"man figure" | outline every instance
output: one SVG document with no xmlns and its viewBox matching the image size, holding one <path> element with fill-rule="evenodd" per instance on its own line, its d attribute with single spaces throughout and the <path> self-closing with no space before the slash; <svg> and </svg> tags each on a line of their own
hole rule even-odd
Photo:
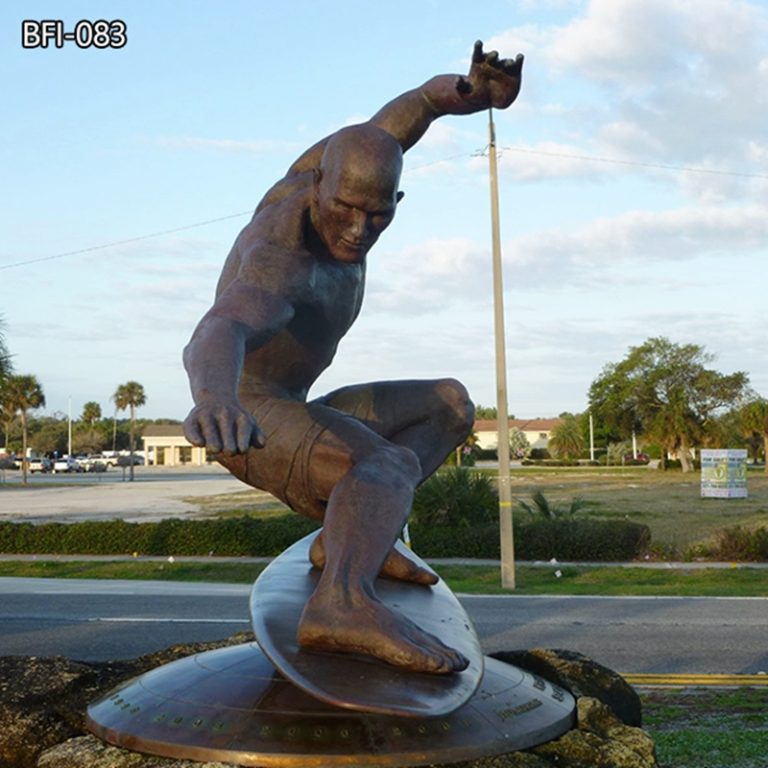
<svg viewBox="0 0 768 768">
<path fill-rule="evenodd" d="M 495 51 L 486 55 L 477 42 L 468 77 L 441 75 L 389 102 L 367 123 L 342 129 L 306 151 L 266 195 L 231 249 L 218 284 L 214 305 L 200 322 L 183 354 L 195 404 L 184 425 L 191 443 L 218 453 L 218 460 L 243 482 L 268 491 L 300 513 L 324 522 L 322 532 L 312 548 L 311 561 L 322 570 L 317 589 L 306 604 L 298 628 L 298 644 L 307 649 L 360 653 L 418 672 L 446 673 L 465 669 L 467 659 L 383 604 L 376 597 L 374 581 L 379 573 L 424 585 L 435 583 L 432 575 L 392 548 L 408 516 L 415 487 L 432 474 L 472 429 L 474 408 L 463 386 L 454 380 L 385 382 L 346 387 L 307 403 L 307 391 L 332 360 L 339 342 L 358 315 L 363 297 L 366 254 L 393 218 L 402 193 L 398 191 L 403 155 L 439 116 L 508 107 L 519 93 L 523 57 L 500 61 Z"/>
</svg>

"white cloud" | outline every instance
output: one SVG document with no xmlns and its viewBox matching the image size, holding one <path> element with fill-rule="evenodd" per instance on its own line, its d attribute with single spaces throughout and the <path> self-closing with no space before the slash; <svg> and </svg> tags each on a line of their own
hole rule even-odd
<svg viewBox="0 0 768 768">
<path fill-rule="evenodd" d="M 385 310 L 397 307 L 407 307 L 410 314 L 430 313 L 443 310 L 448 296 L 453 304 L 458 296 L 460 301 L 470 301 L 482 291 L 479 277 L 488 272 L 490 262 L 487 247 L 480 246 L 469 238 L 433 238 L 405 248 L 394 254 L 380 254 L 369 275 L 368 308 Z"/>
<path fill-rule="evenodd" d="M 534 104 L 540 117 L 554 119 L 550 105 L 555 102 L 561 110 L 582 108 L 577 119 L 564 119 L 554 131 L 571 130 L 570 143 L 587 148 L 588 153 L 641 162 L 703 167 L 738 173 L 755 172 L 752 144 L 764 135 L 768 95 L 765 40 L 768 35 L 768 11 L 763 4 L 717 0 L 591 0 L 582 13 L 563 26 L 523 26 L 506 31 L 489 41 L 506 51 L 516 45 L 530 52 L 523 99 Z M 703 174 L 691 177 L 680 176 L 682 191 L 696 199 L 708 201 L 765 192 L 762 183 L 733 177 Z M 555 99 L 549 89 L 559 83 L 563 96 Z"/>
<path fill-rule="evenodd" d="M 571 286 L 576 282 L 604 281 L 611 271 L 627 263 L 646 264 L 653 262 L 693 261 L 703 256 L 724 252 L 733 256 L 765 247 L 768 236 L 768 212 L 765 207 L 756 205 L 741 208 L 702 207 L 655 211 L 630 211 L 615 217 L 596 220 L 582 227 L 566 231 L 551 230 L 531 233 L 507 242 L 504 251 L 507 261 L 519 268 L 518 279 L 528 285 L 539 284 L 553 274 L 558 275 L 554 285 Z"/>
</svg>

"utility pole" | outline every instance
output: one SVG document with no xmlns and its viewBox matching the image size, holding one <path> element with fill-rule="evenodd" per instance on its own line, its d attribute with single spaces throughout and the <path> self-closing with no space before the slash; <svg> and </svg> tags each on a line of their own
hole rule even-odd
<svg viewBox="0 0 768 768">
<path fill-rule="evenodd" d="M 71 459 L 72 455 L 72 412 L 71 395 L 68 400 L 68 455 Z"/>
<path fill-rule="evenodd" d="M 492 109 L 489 109 L 489 151 L 491 207 L 494 313 L 496 378 L 497 392 L 497 428 L 498 432 L 499 492 L 500 543 L 501 559 L 501 578 L 502 588 L 515 589 L 515 571 L 510 468 L 505 337 L 499 215 L 499 204 L 495 129 L 493 118 Z"/>
</svg>

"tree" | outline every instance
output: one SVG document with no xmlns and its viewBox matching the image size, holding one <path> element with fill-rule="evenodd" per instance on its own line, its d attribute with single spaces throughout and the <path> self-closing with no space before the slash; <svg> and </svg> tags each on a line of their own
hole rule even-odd
<svg viewBox="0 0 768 768">
<path fill-rule="evenodd" d="M 32 450 L 39 454 L 55 453 L 60 454 L 66 453 L 68 442 L 68 425 L 65 419 L 53 417 L 47 417 L 40 419 L 29 419 L 29 433 L 28 442 Z"/>
<path fill-rule="evenodd" d="M 768 400 L 761 397 L 757 397 L 743 405 L 739 412 L 740 417 L 740 421 L 747 435 L 753 432 L 761 436 L 763 441 L 765 472 L 768 473 Z"/>
<path fill-rule="evenodd" d="M 113 399 L 118 410 L 130 409 L 130 424 L 129 441 L 130 463 L 130 479 L 132 482 L 134 478 L 135 422 L 135 409 L 146 403 L 146 397 L 143 386 L 133 380 L 119 386 L 113 395 Z"/>
<path fill-rule="evenodd" d="M 513 458 L 520 459 L 526 458 L 530 454 L 531 446 L 524 432 L 517 427 L 512 427 L 509 432 L 509 442 L 510 454 Z"/>
<path fill-rule="evenodd" d="M 4 382 L 12 373 L 11 357 L 6 344 L 4 335 L 5 325 L 4 319 L 0 316 L 0 393 L 2 390 Z"/>
<path fill-rule="evenodd" d="M 93 428 L 95 424 L 102 416 L 101 406 L 96 401 L 89 401 L 84 404 L 81 417 L 81 421 L 87 424 L 92 428 Z"/>
<path fill-rule="evenodd" d="M 41 407 L 45 405 L 45 399 L 42 388 L 36 377 L 32 375 L 12 375 L 6 379 L 4 387 L 6 394 L 5 402 L 12 412 L 20 414 L 22 430 L 22 483 L 26 485 L 27 481 L 27 456 L 28 424 L 27 417 L 28 411 Z"/>
<path fill-rule="evenodd" d="M 608 364 L 590 387 L 589 398 L 591 411 L 611 429 L 616 430 L 626 439 L 634 431 L 661 445 L 663 458 L 668 451 L 679 455 L 683 471 L 692 471 L 690 450 L 703 439 L 708 424 L 721 410 L 737 401 L 747 386 L 748 376 L 742 372 L 725 375 L 706 367 L 715 358 L 700 346 L 694 344 L 678 345 L 663 337 L 649 339 L 639 346 L 629 348 L 628 354 L 621 362 Z"/>
<path fill-rule="evenodd" d="M 548 443 L 548 449 L 557 458 L 568 460 L 579 458 L 584 448 L 585 443 L 580 422 L 574 415 L 567 413 L 561 414 L 562 421 L 552 429 Z"/>
<path fill-rule="evenodd" d="M 96 425 L 102 416 L 101 406 L 96 401 L 89 401 L 84 404 L 82 413 L 80 417 L 81 425 L 77 431 L 75 436 L 74 441 L 77 446 L 76 451 L 81 452 L 92 453 L 101 448 L 103 440 L 97 433 Z"/>
<path fill-rule="evenodd" d="M 9 450 L 10 432 L 12 426 L 16 418 L 16 411 L 11 409 L 9 394 L 4 385 L 0 389 L 0 422 L 2 424 L 4 435 L 4 447 L 7 452 Z"/>
<path fill-rule="evenodd" d="M 5 326 L 4 318 L 0 317 L 0 423 L 2 423 L 4 431 L 4 445 L 6 452 L 8 448 L 10 428 L 15 418 L 15 413 L 10 410 L 5 389 L 5 384 L 8 378 L 12 373 L 11 357 L 6 345 L 4 332 Z"/>
</svg>

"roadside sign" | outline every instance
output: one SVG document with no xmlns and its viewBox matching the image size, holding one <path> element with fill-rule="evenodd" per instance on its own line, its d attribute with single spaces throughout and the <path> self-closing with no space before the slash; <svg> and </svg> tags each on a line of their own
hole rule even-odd
<svg viewBox="0 0 768 768">
<path fill-rule="evenodd" d="M 748 498 L 746 465 L 747 453 L 746 449 L 701 449 L 701 497 L 720 498 Z"/>
</svg>

